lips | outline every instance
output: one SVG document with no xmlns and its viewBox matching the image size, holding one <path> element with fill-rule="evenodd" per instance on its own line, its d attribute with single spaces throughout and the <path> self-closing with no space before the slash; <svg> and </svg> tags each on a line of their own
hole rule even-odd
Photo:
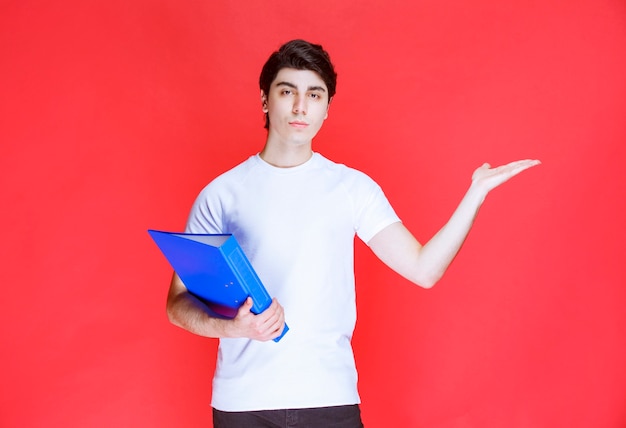
<svg viewBox="0 0 626 428">
<path fill-rule="evenodd" d="M 290 125 L 297 128 L 306 128 L 308 125 L 308 123 L 301 121 L 292 121 L 288 123 Z"/>
</svg>

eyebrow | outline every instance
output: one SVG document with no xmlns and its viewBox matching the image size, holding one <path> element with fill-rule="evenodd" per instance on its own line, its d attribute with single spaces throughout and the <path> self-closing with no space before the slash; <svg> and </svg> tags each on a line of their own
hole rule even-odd
<svg viewBox="0 0 626 428">
<path fill-rule="evenodd" d="M 297 86 L 292 83 L 286 81 L 282 81 L 277 83 L 276 82 L 275 86 L 286 86 L 297 90 Z M 325 88 L 321 86 L 310 86 L 306 89 L 309 91 L 319 91 L 326 92 Z"/>
</svg>

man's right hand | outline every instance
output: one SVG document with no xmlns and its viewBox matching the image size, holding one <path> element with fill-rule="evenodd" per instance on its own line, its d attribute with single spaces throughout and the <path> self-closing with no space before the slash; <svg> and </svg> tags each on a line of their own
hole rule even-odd
<svg viewBox="0 0 626 428">
<path fill-rule="evenodd" d="M 236 316 L 229 324 L 227 331 L 227 336 L 232 337 L 244 337 L 255 340 L 262 341 L 268 341 L 276 338 L 282 333 L 285 324 L 284 309 L 275 298 L 272 301 L 271 305 L 260 314 L 255 314 L 251 312 L 253 301 L 249 296 L 241 307 L 240 307 Z"/>
</svg>

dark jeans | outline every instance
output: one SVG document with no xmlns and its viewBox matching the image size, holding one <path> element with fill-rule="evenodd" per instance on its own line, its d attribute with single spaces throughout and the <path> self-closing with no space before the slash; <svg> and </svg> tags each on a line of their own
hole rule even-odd
<svg viewBox="0 0 626 428">
<path fill-rule="evenodd" d="M 268 410 L 244 412 L 226 412 L 213 409 L 213 420 L 214 428 L 288 428 L 292 427 L 315 428 L 363 428 L 359 405 L 346 405 L 329 407 L 296 409 L 278 410 Z"/>
</svg>

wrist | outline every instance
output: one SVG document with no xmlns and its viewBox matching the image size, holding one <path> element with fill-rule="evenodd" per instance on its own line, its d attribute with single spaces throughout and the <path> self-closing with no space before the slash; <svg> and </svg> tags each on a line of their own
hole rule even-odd
<svg viewBox="0 0 626 428">
<path fill-rule="evenodd" d="M 473 201 L 479 205 L 483 203 L 489 191 L 486 188 L 473 180 L 465 196 L 472 201 Z"/>
</svg>

